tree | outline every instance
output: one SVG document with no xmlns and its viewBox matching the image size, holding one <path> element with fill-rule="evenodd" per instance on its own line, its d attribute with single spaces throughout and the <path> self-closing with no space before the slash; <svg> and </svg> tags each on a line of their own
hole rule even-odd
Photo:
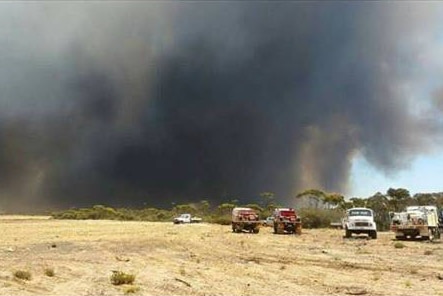
<svg viewBox="0 0 443 296">
<path fill-rule="evenodd" d="M 366 204 L 367 200 L 363 198 L 354 197 L 349 200 L 352 202 L 352 207 L 366 207 Z"/>
<path fill-rule="evenodd" d="M 315 189 L 309 189 L 307 190 L 306 190 L 297 194 L 296 197 L 299 197 L 308 195 L 315 196 L 322 199 L 325 194 L 326 193 L 321 190 Z"/>
<path fill-rule="evenodd" d="M 244 206 L 252 209 L 253 209 L 259 213 L 263 212 L 264 209 L 260 206 L 257 204 L 248 204 Z"/>
<path fill-rule="evenodd" d="M 268 191 L 270 192 L 264 192 L 260 193 L 261 201 L 262 204 L 264 208 L 268 208 L 270 204 L 273 204 L 275 199 L 275 194 L 276 193 Z"/>
<path fill-rule="evenodd" d="M 413 198 L 416 200 L 418 205 L 435 205 L 436 203 L 436 199 L 433 194 L 427 193 L 417 193 L 419 194 L 415 194 Z"/>
<path fill-rule="evenodd" d="M 326 193 L 320 190 L 316 189 L 309 189 L 304 191 L 297 194 L 296 197 L 300 202 L 301 206 L 298 206 L 301 208 L 306 206 L 302 204 L 306 202 L 308 205 L 307 207 L 314 208 L 319 208 L 324 206 L 325 199 L 326 195 Z"/>
<path fill-rule="evenodd" d="M 367 201 L 366 206 L 374 211 L 375 215 L 375 221 L 377 224 L 380 230 L 385 230 L 389 229 L 390 219 L 389 215 L 390 207 L 389 201 L 388 197 L 379 192 L 376 193 L 376 194 L 368 198 Z"/>
<path fill-rule="evenodd" d="M 271 215 L 275 208 L 278 207 L 275 202 L 275 193 L 270 191 L 266 192 L 264 192 L 260 193 L 261 201 L 261 203 L 263 207 L 261 213 L 262 216 L 267 216 Z"/>
<path fill-rule="evenodd" d="M 390 188 L 387 190 L 387 194 L 390 198 L 390 203 L 392 207 L 393 210 L 397 212 L 402 210 L 405 206 L 411 202 L 411 198 L 410 194 L 408 190 L 403 188 L 393 189 L 395 188 Z"/>
<path fill-rule="evenodd" d="M 201 200 L 197 206 L 199 211 L 201 215 L 205 216 L 209 214 L 210 204 L 207 200 Z"/>
<path fill-rule="evenodd" d="M 296 198 L 309 198 L 309 204 L 314 206 L 316 208 L 322 207 L 322 205 L 326 204 L 327 208 L 338 207 L 336 206 L 342 207 L 345 201 L 343 195 L 338 193 L 328 193 L 321 190 L 315 189 L 308 189 L 296 195 Z"/>
<path fill-rule="evenodd" d="M 324 202 L 328 205 L 328 208 L 334 207 L 338 207 L 337 206 L 341 208 L 341 205 L 345 202 L 344 200 L 344 196 L 338 193 L 326 193 L 323 198 Z"/>
<path fill-rule="evenodd" d="M 443 193 L 438 193 L 433 195 L 435 195 L 435 202 L 437 206 L 443 208 Z"/>
<path fill-rule="evenodd" d="M 353 202 L 351 201 L 344 201 L 343 203 L 339 204 L 339 209 L 344 210 L 345 210 L 349 209 L 353 207 Z"/>
<path fill-rule="evenodd" d="M 231 213 L 234 207 L 235 209 L 236 205 L 232 203 L 223 203 L 217 207 L 217 209 L 220 215 L 227 215 Z"/>
<path fill-rule="evenodd" d="M 185 204 L 181 205 L 177 205 L 173 208 L 173 212 L 176 214 L 180 214 L 187 213 L 194 215 L 195 215 L 196 211 L 196 207 L 192 204 Z"/>
</svg>

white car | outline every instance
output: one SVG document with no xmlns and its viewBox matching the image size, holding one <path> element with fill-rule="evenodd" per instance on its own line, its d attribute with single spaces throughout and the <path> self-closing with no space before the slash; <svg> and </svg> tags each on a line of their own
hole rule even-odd
<svg viewBox="0 0 443 296">
<path fill-rule="evenodd" d="M 273 216 L 269 216 L 271 217 L 267 217 L 264 221 L 263 219 L 263 225 L 269 227 L 273 227 L 274 223 L 274 218 Z"/>
<path fill-rule="evenodd" d="M 178 217 L 174 218 L 173 222 L 174 224 L 191 223 L 198 223 L 202 222 L 202 219 L 197 217 L 192 217 L 191 214 L 190 214 L 184 213 L 186 214 L 182 214 Z"/>
<path fill-rule="evenodd" d="M 358 234 L 362 233 L 366 234 L 373 239 L 377 239 L 377 229 L 376 224 L 374 220 L 374 213 L 371 209 L 365 208 L 352 208 L 347 210 L 346 215 L 343 220 L 343 227 L 345 230 L 345 237 L 350 238 L 353 233 Z"/>
</svg>

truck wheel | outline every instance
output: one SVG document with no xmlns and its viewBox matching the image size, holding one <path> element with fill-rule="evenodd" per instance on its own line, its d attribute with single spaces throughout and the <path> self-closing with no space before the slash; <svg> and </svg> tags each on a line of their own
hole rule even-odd
<svg viewBox="0 0 443 296">
<path fill-rule="evenodd" d="M 300 235 L 302 234 L 302 226 L 301 224 L 297 224 L 295 227 L 295 234 Z"/>
<path fill-rule="evenodd" d="M 237 233 L 241 232 L 241 230 L 240 225 L 236 224 L 233 224 L 232 226 L 233 232 Z"/>
<path fill-rule="evenodd" d="M 435 236 L 435 231 L 434 229 L 430 229 L 429 232 L 429 237 L 428 237 L 431 242 L 434 240 Z"/>
<path fill-rule="evenodd" d="M 377 231 L 371 231 L 369 235 L 372 239 L 377 239 Z"/>
<path fill-rule="evenodd" d="M 345 236 L 346 238 L 350 238 L 352 235 L 351 231 L 349 230 L 347 229 L 349 228 L 345 228 Z"/>
<path fill-rule="evenodd" d="M 259 228 L 254 228 L 253 231 L 253 233 L 257 234 L 258 232 L 259 234 Z"/>
</svg>

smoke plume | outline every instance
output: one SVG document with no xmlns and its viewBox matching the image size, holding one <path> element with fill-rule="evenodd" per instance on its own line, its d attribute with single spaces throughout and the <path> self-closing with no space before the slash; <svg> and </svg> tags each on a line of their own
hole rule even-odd
<svg viewBox="0 0 443 296">
<path fill-rule="evenodd" d="M 440 3 L 360 2 L 315 3 L 289 2 L 224 3 L 220 2 L 97 2 L 3 3 L 0 12 L 0 196 L 3 207 L 76 206 L 103 203 L 114 205 L 169 205 L 174 202 L 208 199 L 215 202 L 236 198 L 251 199 L 263 191 L 274 191 L 282 202 L 290 202 L 297 191 L 313 187 L 331 191 L 346 192 L 352 159 L 360 154 L 377 168 L 388 173 L 406 167 L 411 158 L 429 151 L 430 142 L 441 140 L 441 112 L 430 111 L 434 103 L 441 107 L 441 100 L 432 100 L 430 95 L 441 83 L 434 75 L 442 70 L 439 54 L 431 55 L 438 42 L 438 24 L 443 7 Z"/>
</svg>

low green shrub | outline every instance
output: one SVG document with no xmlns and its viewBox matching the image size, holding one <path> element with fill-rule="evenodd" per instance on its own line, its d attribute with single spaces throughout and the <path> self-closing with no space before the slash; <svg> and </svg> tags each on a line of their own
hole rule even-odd
<svg viewBox="0 0 443 296">
<path fill-rule="evenodd" d="M 32 276 L 30 272 L 28 271 L 22 270 L 18 270 L 13 272 L 14 277 L 23 280 L 31 280 Z"/>
<path fill-rule="evenodd" d="M 44 273 L 45 275 L 49 277 L 53 277 L 55 276 L 55 272 L 53 268 L 45 268 Z"/>
<path fill-rule="evenodd" d="M 400 242 L 396 242 L 394 245 L 394 248 L 399 249 L 403 248 L 406 246 L 404 244 Z"/>
<path fill-rule="evenodd" d="M 112 274 L 110 279 L 112 284 L 115 285 L 131 284 L 133 283 L 135 279 L 135 275 L 131 274 L 128 274 L 121 271 L 113 271 L 113 274 Z"/>
<path fill-rule="evenodd" d="M 128 286 L 130 287 L 126 287 L 124 290 L 124 294 L 132 294 L 136 293 L 140 291 L 140 287 L 132 286 Z"/>
<path fill-rule="evenodd" d="M 298 211 L 299 216 L 301 217 L 303 228 L 326 228 L 330 226 L 331 222 L 336 222 L 341 220 L 343 216 L 343 212 L 339 210 L 331 209 L 332 210 L 327 209 L 305 208 Z"/>
<path fill-rule="evenodd" d="M 206 217 L 208 218 L 204 220 L 210 223 L 218 224 L 223 225 L 231 225 L 231 216 L 225 215 L 213 215 L 215 216 Z"/>
</svg>

